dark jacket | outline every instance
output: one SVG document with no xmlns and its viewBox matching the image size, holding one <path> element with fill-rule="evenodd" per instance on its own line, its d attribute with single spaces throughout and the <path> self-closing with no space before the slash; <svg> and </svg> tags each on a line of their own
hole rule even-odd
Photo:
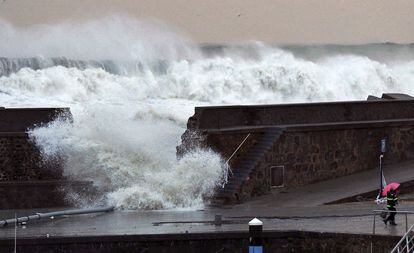
<svg viewBox="0 0 414 253">
<path fill-rule="evenodd" d="M 391 208 L 396 207 L 394 206 L 398 204 L 398 200 L 397 195 L 395 191 L 389 191 L 387 194 L 387 208 Z"/>
</svg>

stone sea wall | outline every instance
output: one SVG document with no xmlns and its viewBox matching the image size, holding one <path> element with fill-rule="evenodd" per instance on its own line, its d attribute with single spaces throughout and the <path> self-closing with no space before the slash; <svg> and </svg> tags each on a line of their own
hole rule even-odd
<svg viewBox="0 0 414 253">
<path fill-rule="evenodd" d="M 324 129 L 298 128 L 286 129 L 271 151 L 267 153 L 257 168 L 242 185 L 239 194 L 239 200 L 246 200 L 253 196 L 263 194 L 271 189 L 271 176 L 270 167 L 275 166 L 284 166 L 284 187 L 295 187 L 351 174 L 377 167 L 379 163 L 378 159 L 380 154 L 379 144 L 381 139 L 385 137 L 388 143 L 388 148 L 383 161 L 388 164 L 397 163 L 414 158 L 414 123 L 410 126 L 401 127 L 397 126 L 360 128 L 352 128 L 357 126 L 351 126 L 341 129 Z"/>
<path fill-rule="evenodd" d="M 177 148 L 179 154 L 197 145 L 210 148 L 221 154 L 224 160 L 229 159 L 248 134 L 249 136 L 245 142 L 228 163 L 235 173 L 244 161 L 243 157 L 258 141 L 261 135 L 272 128 L 279 128 L 284 132 L 274 142 L 273 148 L 266 152 L 255 168 L 240 186 L 235 198 L 236 201 L 243 201 L 257 195 L 261 195 L 271 190 L 273 180 L 281 183 L 282 187 L 295 187 L 347 175 L 377 167 L 380 153 L 380 139 L 386 139 L 387 145 L 384 162 L 390 164 L 407 160 L 414 159 L 414 100 L 386 100 L 322 103 L 276 105 L 256 106 L 203 107 L 195 109 L 195 115 L 189 119 L 187 131 L 183 135 L 183 144 Z M 278 168 L 278 174 L 272 168 Z"/>
<path fill-rule="evenodd" d="M 60 206 L 64 205 L 64 199 L 61 191 L 62 185 L 62 162 L 58 157 L 54 160 L 44 160 L 38 148 L 29 138 L 27 132 L 34 127 L 43 126 L 52 121 L 59 116 L 71 118 L 70 110 L 66 108 L 19 108 L 7 109 L 2 107 L 0 110 L 0 195 L 2 196 L 0 200 L 0 209 Z"/>
<path fill-rule="evenodd" d="M 56 180 L 60 178 L 61 171 L 60 170 L 60 161 L 50 161 L 46 162 L 42 159 L 39 151 L 35 144 L 29 139 L 27 134 L 19 132 L 17 133 L 0 133 L 0 150 L 1 154 L 0 159 L 0 182 L 9 181 L 21 181 L 44 180 Z"/>
<path fill-rule="evenodd" d="M 376 120 L 414 118 L 414 112 L 413 108 L 414 100 L 379 100 L 375 101 L 359 101 L 337 102 L 294 104 L 259 105 L 243 106 L 223 106 L 201 107 L 196 107 L 194 116 L 189 119 L 187 129 L 202 130 L 232 128 L 239 128 L 243 126 L 269 126 L 286 125 L 309 124 L 359 121 Z"/>
</svg>

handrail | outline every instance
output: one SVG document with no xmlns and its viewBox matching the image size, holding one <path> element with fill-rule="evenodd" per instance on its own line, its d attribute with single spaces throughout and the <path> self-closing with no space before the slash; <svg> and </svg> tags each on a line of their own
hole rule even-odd
<svg viewBox="0 0 414 253">
<path fill-rule="evenodd" d="M 247 135 L 241 143 L 232 154 L 227 160 L 226 163 L 227 165 L 229 162 L 234 156 L 242 146 L 249 137 L 251 134 L 252 133 L 248 133 Z"/>
<path fill-rule="evenodd" d="M 374 213 L 379 213 L 383 212 L 396 213 L 410 214 L 414 214 L 414 211 L 393 211 L 387 210 L 383 209 L 385 210 L 373 210 Z"/>
<path fill-rule="evenodd" d="M 222 185 L 222 188 L 226 187 L 224 186 L 228 183 L 229 171 L 233 176 L 233 173 L 230 167 L 229 163 L 230 161 L 238 151 L 243 145 L 249 137 L 251 134 L 252 133 L 248 133 L 244 139 L 232 154 L 227 160 L 225 163 L 226 168 L 225 171 L 224 177 L 224 181 Z"/>
<path fill-rule="evenodd" d="M 410 253 L 414 246 L 413 241 L 413 239 L 412 234 L 413 236 L 414 223 L 410 228 L 404 235 L 397 244 L 392 250 L 391 253 L 401 253 L 400 248 L 403 244 L 404 243 L 406 244 L 401 248 L 407 250 L 404 252 Z M 410 242 L 412 246 L 410 248 Z M 409 238 L 410 236 L 411 234 L 411 238 Z"/>
<path fill-rule="evenodd" d="M 407 215 L 410 214 L 414 214 L 414 211 L 392 211 L 384 209 L 382 210 L 373 210 L 374 215 L 372 216 L 374 217 L 373 222 L 373 235 L 375 235 L 376 229 L 376 213 L 381 213 L 383 212 L 401 214 L 405 214 L 405 227 L 407 232 L 408 230 L 408 222 Z"/>
<path fill-rule="evenodd" d="M 37 213 L 33 215 L 25 216 L 17 218 L 17 217 L 11 219 L 1 220 L 0 221 L 0 227 L 5 227 L 9 224 L 27 222 L 33 220 L 39 220 L 41 219 L 53 217 L 66 215 L 70 215 L 85 214 L 103 212 L 110 212 L 114 210 L 115 208 L 114 206 L 110 206 L 108 207 L 102 207 L 87 209 L 80 209 L 66 210 L 53 212 L 45 213 Z"/>
<path fill-rule="evenodd" d="M 391 252 L 392 253 L 401 253 L 405 252 L 408 253 L 413 252 L 414 246 L 414 223 L 408 230 L 408 220 L 407 218 L 408 214 L 414 214 L 414 211 L 392 211 L 384 209 L 382 210 L 373 210 L 374 215 L 373 226 L 373 235 L 375 235 L 375 232 L 376 214 L 379 213 L 385 212 L 390 213 L 397 213 L 404 214 L 405 216 L 405 224 L 406 232 L 404 235 Z M 371 243 L 371 253 L 372 251 L 372 241 Z"/>
</svg>

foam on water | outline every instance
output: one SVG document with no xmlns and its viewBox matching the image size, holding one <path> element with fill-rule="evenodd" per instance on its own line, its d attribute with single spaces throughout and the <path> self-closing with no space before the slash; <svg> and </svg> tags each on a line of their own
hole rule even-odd
<svg viewBox="0 0 414 253">
<path fill-rule="evenodd" d="M 295 102 L 364 99 L 370 94 L 379 95 L 384 92 L 401 92 L 414 94 L 414 61 L 406 58 L 400 61 L 380 61 L 361 54 L 344 53 L 323 55 L 309 59 L 287 49 L 276 48 L 257 43 L 236 49 L 229 47 L 215 55 L 203 56 L 203 51 L 187 40 L 165 28 L 128 19 L 111 18 L 107 20 L 93 21 L 85 24 L 44 26 L 26 30 L 19 30 L 3 22 L 0 26 L 8 35 L 9 40 L 27 40 L 49 30 L 51 39 L 46 35 L 28 49 L 19 50 L 23 43 L 8 43 L 4 37 L 0 40 L 0 52 L 8 57 L 53 57 L 62 56 L 71 59 L 98 60 L 110 60 L 121 66 L 128 60 L 140 62 L 141 70 L 123 75 L 111 73 L 95 66 L 80 69 L 60 66 L 45 67 L 41 69 L 24 68 L 7 76 L 0 77 L 0 105 L 10 107 L 33 106 L 70 106 L 73 114 L 73 123 L 58 119 L 47 127 L 33 130 L 30 134 L 40 148 L 46 160 L 57 156 L 64 157 L 64 174 L 75 179 L 92 180 L 99 189 L 102 197 L 95 202 L 104 201 L 123 208 L 156 209 L 181 208 L 194 208 L 202 206 L 202 196 L 211 194 L 214 187 L 221 182 L 224 158 L 209 150 L 193 150 L 177 161 L 174 148 L 180 143 L 180 136 L 185 130 L 187 118 L 193 114 L 194 106 L 204 105 Z M 163 62 L 163 71 L 154 70 L 153 62 Z M 82 199 L 75 199 L 80 204 L 86 204 Z M 71 35 L 66 35 L 65 30 L 71 31 Z M 120 43 L 124 39 L 131 43 Z M 78 43 L 74 38 L 80 38 Z"/>
</svg>

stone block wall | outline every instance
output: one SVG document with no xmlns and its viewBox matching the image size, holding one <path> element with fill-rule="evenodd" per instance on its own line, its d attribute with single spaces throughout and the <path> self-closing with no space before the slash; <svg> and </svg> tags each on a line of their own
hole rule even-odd
<svg viewBox="0 0 414 253">
<path fill-rule="evenodd" d="M 285 180 L 289 187 L 293 187 L 352 174 L 361 171 L 378 167 L 380 151 L 380 140 L 385 137 L 387 141 L 387 151 L 384 157 L 384 162 L 390 164 L 412 159 L 414 158 L 414 125 L 408 126 L 389 126 L 385 127 L 377 126 L 371 126 L 367 128 L 355 128 L 351 124 L 349 128 L 320 130 L 301 128 L 287 130 L 276 143 L 272 151 L 266 155 L 268 161 L 275 165 L 281 165 L 285 166 L 286 177 Z"/>
<path fill-rule="evenodd" d="M 257 166 L 255 170 L 243 183 L 237 195 L 237 201 L 244 201 L 256 196 L 264 194 L 271 189 L 270 166 L 284 166 L 285 172 L 284 187 L 295 187 L 347 175 L 377 167 L 380 153 L 380 140 L 385 137 L 387 141 L 387 149 L 383 162 L 390 164 L 407 160 L 414 159 L 414 120 L 409 122 L 389 122 L 365 123 L 341 125 L 296 126 L 285 129 L 270 151 L 266 153 L 264 157 Z M 217 132 L 208 134 L 209 145 L 215 150 L 220 152 L 223 156 L 228 157 L 237 147 L 246 135 L 234 132 Z M 252 134 L 249 140 L 232 160 L 231 167 L 235 170 L 243 157 L 244 153 L 248 151 L 265 129 L 252 129 Z"/>
<path fill-rule="evenodd" d="M 52 161 L 44 162 L 40 155 L 40 152 L 33 142 L 30 141 L 26 133 L 0 133 L 0 150 L 1 154 L 0 159 L 0 182 L 9 181 L 20 181 L 43 180 L 56 180 L 60 178 L 61 168 L 59 161 Z"/>
<path fill-rule="evenodd" d="M 263 133 L 272 128 L 284 129 L 283 134 L 276 140 L 272 150 L 268 152 L 241 186 L 238 195 L 238 200 L 244 200 L 256 195 L 260 195 L 270 190 L 270 166 L 285 166 L 284 182 L 286 187 L 293 187 L 351 174 L 368 169 L 372 169 L 378 166 L 379 147 L 381 138 L 386 138 L 388 143 L 388 149 L 385 156 L 385 162 L 394 163 L 414 158 L 414 101 L 411 97 L 401 99 L 323 103 L 268 105 L 199 107 L 195 109 L 195 114 L 189 118 L 186 131 L 182 137 L 182 143 L 177 149 L 177 153 L 181 154 L 196 146 L 209 147 L 221 154 L 226 161 L 248 133 L 252 134 L 230 162 L 232 170 L 237 169 L 237 165 L 243 162 L 243 157 L 258 140 Z"/>
<path fill-rule="evenodd" d="M 216 129 L 233 128 L 245 126 L 266 126 L 308 124 L 342 122 L 358 121 L 379 120 L 395 119 L 414 118 L 414 100 L 381 100 L 377 101 L 361 101 L 317 103 L 295 104 L 263 105 L 243 106 L 228 106 L 196 107 L 194 116 L 189 119 L 187 127 L 189 129 L 203 130 Z"/>
<path fill-rule="evenodd" d="M 44 160 L 35 144 L 28 137 L 27 131 L 35 127 L 45 125 L 59 116 L 63 116 L 71 120 L 71 115 L 69 109 L 65 108 L 26 108 L 22 109 L 18 108 L 11 109 L 1 108 L 0 111 L 0 194 L 2 197 L 0 203 L 0 209 L 49 207 L 54 206 L 60 206 L 65 202 L 62 196 L 61 186 L 64 179 L 62 177 L 62 162 L 59 157 L 54 160 Z"/>
<path fill-rule="evenodd" d="M 70 112 L 69 108 L 4 108 L 0 110 L 0 132 L 19 132 L 24 133 L 29 129 L 38 126 L 44 125 L 52 121 L 59 116 L 62 116 L 69 119 L 72 119 L 72 116 Z"/>
</svg>

